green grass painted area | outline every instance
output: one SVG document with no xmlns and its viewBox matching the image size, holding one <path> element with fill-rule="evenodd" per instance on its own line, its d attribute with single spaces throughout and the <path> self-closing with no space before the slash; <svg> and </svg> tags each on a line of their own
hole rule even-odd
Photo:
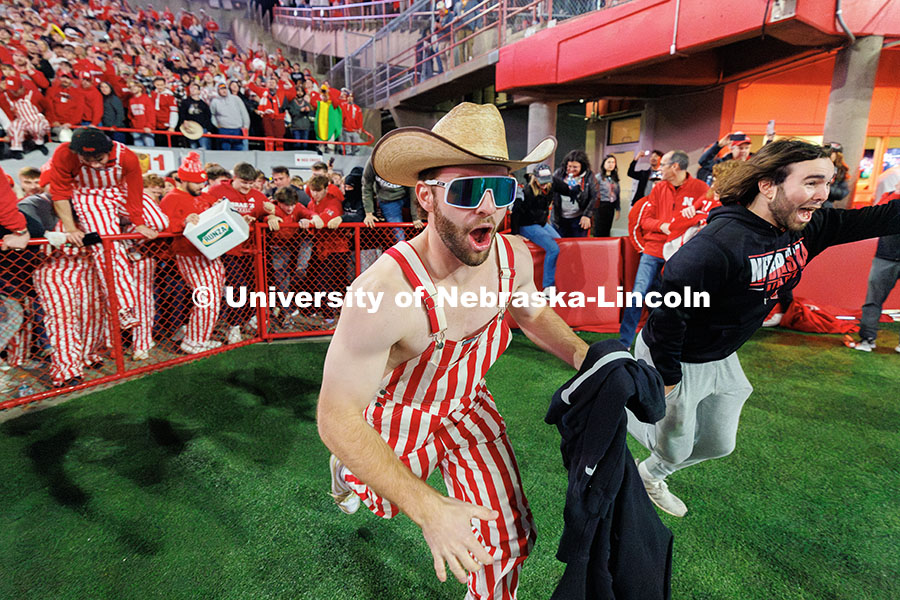
<svg viewBox="0 0 900 600">
<path fill-rule="evenodd" d="M 314 417 L 325 343 L 249 347 L 159 373 L 0 424 L 0 598 L 5 599 L 333 599 L 460 599 L 465 593 L 462 584 L 436 582 L 427 548 L 417 528 L 405 516 L 385 522 L 362 510 L 351 517 L 338 512 L 329 498 L 328 453 L 317 437 Z M 671 487 L 691 509 L 683 520 L 661 515 L 675 535 L 674 599 L 826 599 L 882 600 L 900 597 L 900 356 L 893 351 L 899 328 L 892 324 L 883 332 L 879 352 L 868 355 L 843 348 L 838 337 L 762 330 L 739 354 L 755 390 L 742 415 L 735 454 L 688 469 L 669 478 Z M 537 545 L 522 574 L 520 598 L 548 599 L 564 567 L 554 557 L 561 529 L 566 478 L 561 463 L 556 430 L 542 421 L 551 393 L 572 374 L 568 369 L 517 334 L 513 346 L 489 374 L 489 384 L 508 423 L 539 532 Z M 636 456 L 647 452 L 632 442 Z"/>
</svg>

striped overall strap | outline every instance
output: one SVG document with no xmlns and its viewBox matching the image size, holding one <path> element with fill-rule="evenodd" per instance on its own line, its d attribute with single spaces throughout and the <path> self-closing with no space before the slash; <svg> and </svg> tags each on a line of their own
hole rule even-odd
<svg viewBox="0 0 900 600">
<path fill-rule="evenodd" d="M 446 317 L 442 307 L 437 305 L 435 298 L 437 294 L 437 290 L 421 259 L 415 250 L 407 241 L 399 243 L 387 250 L 387 254 L 397 262 L 412 287 L 417 290 L 421 288 L 423 292 L 423 300 L 430 326 L 431 334 L 439 349 L 443 347 L 447 325 Z"/>
<path fill-rule="evenodd" d="M 515 269 L 515 259 L 513 250 L 509 241 L 502 234 L 497 234 L 496 239 L 499 240 L 496 244 L 500 271 L 500 291 L 501 293 L 499 305 L 501 312 L 505 311 L 514 289 Z"/>
</svg>

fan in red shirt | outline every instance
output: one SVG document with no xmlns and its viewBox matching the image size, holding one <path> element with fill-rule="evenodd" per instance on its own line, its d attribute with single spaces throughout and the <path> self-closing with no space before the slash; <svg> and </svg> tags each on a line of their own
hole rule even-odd
<svg viewBox="0 0 900 600">
<path fill-rule="evenodd" d="M 279 88 L 279 80 L 271 76 L 267 81 L 267 87 L 263 88 L 253 83 L 246 86 L 260 98 L 257 113 L 262 117 L 264 134 L 267 138 L 284 138 L 286 130 L 285 123 L 285 114 L 282 108 L 285 104 L 286 98 L 284 91 Z M 266 151 L 277 150 L 283 150 L 283 141 L 274 142 L 266 140 Z"/>
<path fill-rule="evenodd" d="M 3 77 L 0 81 L 0 108 L 12 120 L 7 128 L 12 157 L 18 159 L 23 158 L 23 145 L 26 137 L 31 137 L 41 152 L 46 155 L 50 152 L 45 147 L 45 138 L 50 131 L 50 125 L 45 116 L 46 103 L 44 97 L 37 91 L 26 90 L 19 77 Z"/>
<path fill-rule="evenodd" d="M 89 73 L 82 73 L 80 76 L 80 90 L 82 94 L 84 109 L 82 116 L 81 124 L 85 125 L 100 126 L 103 115 L 103 98 L 98 89 L 99 82 Z"/>
<path fill-rule="evenodd" d="M 321 291 L 344 289 L 347 285 L 347 265 L 349 258 L 349 243 L 346 230 L 339 230 L 343 214 L 343 195 L 339 188 L 331 184 L 327 175 L 315 175 L 308 181 L 307 192 L 312 200 L 307 207 L 319 220 L 315 226 L 320 229 L 317 235 L 315 247 L 315 260 L 309 268 Z M 323 306 L 323 312 L 331 319 L 336 314 L 333 309 Z"/>
<path fill-rule="evenodd" d="M 128 102 L 128 113 L 132 128 L 141 130 L 145 133 L 133 133 L 134 141 L 134 146 L 154 146 L 154 140 L 152 130 L 156 123 L 156 114 L 153 101 L 149 96 L 144 93 L 143 85 L 136 81 L 133 81 L 130 87 L 132 95 Z"/>
<path fill-rule="evenodd" d="M 341 89 L 341 99 L 343 103 L 342 111 L 343 117 L 343 136 L 344 141 L 355 142 L 362 142 L 363 117 L 361 108 L 353 102 L 353 94 L 347 88 Z M 350 154 L 356 154 L 359 150 L 360 146 L 349 146 L 346 151 Z"/>
<path fill-rule="evenodd" d="M 265 205 L 267 201 L 265 195 L 252 187 L 259 171 L 253 166 L 244 162 L 236 164 L 233 170 L 234 177 L 231 182 L 222 182 L 211 187 L 207 192 L 214 202 L 228 200 L 234 210 L 241 214 L 247 223 L 252 226 L 267 214 Z M 234 288 L 236 295 L 239 288 L 244 287 L 248 292 L 254 289 L 253 265 L 255 233 L 251 233 L 251 238 L 246 242 L 229 251 L 222 258 L 228 284 Z M 241 341 L 241 327 L 250 320 L 250 306 L 234 308 L 226 305 L 224 318 L 229 327 L 227 342 L 231 344 Z"/>
<path fill-rule="evenodd" d="M 172 249 L 179 272 L 193 292 L 204 287 L 209 293 L 209 303 L 193 303 L 181 350 L 189 354 L 196 354 L 221 346 L 221 342 L 211 340 L 219 316 L 221 299 L 224 291 L 225 276 L 222 261 L 218 258 L 210 260 L 201 253 L 183 236 L 173 239 Z M 169 218 L 168 232 L 181 234 L 188 223 L 196 225 L 199 221 L 199 214 L 213 205 L 213 198 L 201 191 L 208 179 L 197 152 L 191 152 L 186 156 L 177 172 L 176 188 L 167 194 L 162 200 L 160 206 Z"/>
<path fill-rule="evenodd" d="M 12 59 L 13 67 L 18 75 L 24 79 L 26 78 L 35 84 L 43 93 L 51 86 L 44 74 L 29 65 L 27 51 L 23 45 L 17 42 L 14 42 L 9 45 L 12 52 Z"/>
<path fill-rule="evenodd" d="M 153 80 L 154 90 L 150 95 L 151 100 L 152 99 L 156 116 L 155 129 L 161 130 L 175 131 L 179 119 L 177 99 L 172 91 L 167 88 L 166 82 L 163 77 L 157 77 Z"/>
<path fill-rule="evenodd" d="M 60 73 L 55 83 L 48 91 L 47 96 L 48 104 L 47 117 L 53 127 L 67 126 L 71 127 L 79 125 L 84 112 L 84 98 L 80 89 L 72 85 L 72 77 L 66 73 Z"/>
<path fill-rule="evenodd" d="M 306 230 L 311 226 L 322 225 L 322 220 L 300 202 L 297 188 L 289 185 L 276 191 L 274 195 L 274 213 L 266 216 L 266 222 L 270 231 L 266 242 L 266 246 L 270 259 L 270 270 L 275 289 L 280 292 L 296 291 L 292 284 L 299 284 L 303 277 L 308 260 L 308 255 L 301 256 L 302 249 L 311 247 L 309 240 L 310 233 L 305 231 L 299 234 L 303 236 L 302 241 L 298 240 L 298 228 Z M 278 323 L 283 326 L 287 324 L 288 316 L 287 311 L 279 311 L 273 315 Z"/>
</svg>

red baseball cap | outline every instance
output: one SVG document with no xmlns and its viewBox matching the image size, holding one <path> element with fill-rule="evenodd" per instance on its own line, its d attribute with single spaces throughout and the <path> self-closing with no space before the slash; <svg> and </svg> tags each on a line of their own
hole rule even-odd
<svg viewBox="0 0 900 600">
<path fill-rule="evenodd" d="M 11 92 L 17 90 L 23 86 L 22 82 L 20 77 L 14 75 L 3 78 L 3 82 L 6 87 L 6 91 Z"/>
</svg>

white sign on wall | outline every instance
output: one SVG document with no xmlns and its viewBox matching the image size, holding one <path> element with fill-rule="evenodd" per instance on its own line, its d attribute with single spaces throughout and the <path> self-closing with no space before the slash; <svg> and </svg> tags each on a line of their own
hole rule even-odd
<svg viewBox="0 0 900 600">
<path fill-rule="evenodd" d="M 294 156 L 295 161 L 294 166 L 300 168 L 310 170 L 315 163 L 322 160 L 322 156 L 314 152 L 309 152 L 307 153 L 295 153 Z"/>
</svg>

